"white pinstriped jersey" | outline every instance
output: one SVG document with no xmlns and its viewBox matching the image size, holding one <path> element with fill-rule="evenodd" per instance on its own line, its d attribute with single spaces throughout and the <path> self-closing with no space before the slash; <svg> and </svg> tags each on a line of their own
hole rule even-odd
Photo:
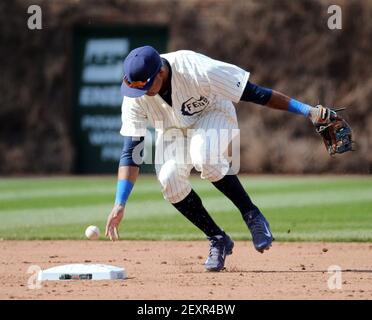
<svg viewBox="0 0 372 320">
<path fill-rule="evenodd" d="M 152 97 L 147 95 L 137 98 L 124 97 L 122 105 L 122 126 L 120 133 L 124 136 L 145 136 L 148 124 L 158 130 L 165 130 L 172 127 L 181 128 L 189 128 L 205 114 L 217 109 L 235 118 L 235 111 L 232 102 L 239 102 L 249 77 L 250 73 L 234 65 L 212 59 L 204 55 L 189 50 L 182 50 L 160 55 L 169 62 L 172 70 L 171 86 L 172 90 L 172 106 L 170 106 L 158 95 Z M 156 125 L 161 122 L 161 129 Z"/>
</svg>

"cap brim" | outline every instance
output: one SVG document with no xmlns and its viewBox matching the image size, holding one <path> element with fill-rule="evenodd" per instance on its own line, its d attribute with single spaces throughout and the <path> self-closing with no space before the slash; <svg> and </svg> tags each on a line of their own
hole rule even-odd
<svg viewBox="0 0 372 320">
<path fill-rule="evenodd" d="M 132 98 L 137 98 L 143 96 L 149 89 L 152 85 L 153 81 L 154 81 L 155 77 L 149 81 L 144 87 L 140 88 L 131 88 L 129 87 L 123 82 L 121 86 L 121 94 L 124 96 Z"/>
</svg>

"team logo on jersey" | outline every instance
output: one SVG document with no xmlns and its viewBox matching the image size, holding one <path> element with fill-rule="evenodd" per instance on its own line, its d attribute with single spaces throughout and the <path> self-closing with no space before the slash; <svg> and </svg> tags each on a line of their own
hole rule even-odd
<svg viewBox="0 0 372 320">
<path fill-rule="evenodd" d="M 205 109 L 208 105 L 209 104 L 209 100 L 205 97 L 201 95 L 199 100 L 193 97 L 189 99 L 182 104 L 181 111 L 183 115 L 191 116 L 195 114 L 199 113 Z"/>
</svg>

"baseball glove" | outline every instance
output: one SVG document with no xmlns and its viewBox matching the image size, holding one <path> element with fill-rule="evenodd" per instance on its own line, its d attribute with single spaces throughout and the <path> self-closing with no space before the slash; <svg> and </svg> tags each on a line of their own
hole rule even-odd
<svg viewBox="0 0 372 320">
<path fill-rule="evenodd" d="M 337 153 L 340 154 L 349 151 L 353 151 L 353 146 L 352 133 L 350 125 L 340 116 L 335 112 L 338 111 L 344 110 L 344 108 L 334 110 L 320 106 L 316 106 L 318 107 L 316 120 L 313 123 L 316 129 L 316 132 L 321 136 L 323 140 L 328 153 L 332 156 Z"/>
</svg>

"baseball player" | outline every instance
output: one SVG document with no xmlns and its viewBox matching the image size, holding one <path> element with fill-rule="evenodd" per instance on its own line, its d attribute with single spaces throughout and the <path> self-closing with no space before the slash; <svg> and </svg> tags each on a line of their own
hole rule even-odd
<svg viewBox="0 0 372 320">
<path fill-rule="evenodd" d="M 249 81 L 250 73 L 234 65 L 219 61 L 192 51 L 183 50 L 160 55 L 152 46 L 144 46 L 132 50 L 124 61 L 124 77 L 121 89 L 124 96 L 122 107 L 122 127 L 120 132 L 124 137 L 123 148 L 119 163 L 117 189 L 115 204 L 107 219 L 106 236 L 113 240 L 118 239 L 118 226 L 124 215 L 125 204 L 138 177 L 147 125 L 154 126 L 157 136 L 155 147 L 156 172 L 164 197 L 182 214 L 206 235 L 210 243 L 210 251 L 204 266 L 207 271 L 219 271 L 224 268 L 226 255 L 231 255 L 235 243 L 215 222 L 204 207 L 202 201 L 189 182 L 190 171 L 193 167 L 200 172 L 201 178 L 208 180 L 237 207 L 252 236 L 253 244 L 256 250 L 262 253 L 270 248 L 274 239 L 268 222 L 260 210 L 252 201 L 235 174 L 229 173 L 231 161 L 227 157 L 228 145 L 232 143 L 233 136 L 232 132 L 238 129 L 238 122 L 233 102 L 248 101 L 272 108 L 284 110 L 308 117 L 313 123 L 327 125 L 336 112 L 321 106 L 313 107 L 291 98 L 273 90 L 259 86 Z M 227 141 L 224 145 L 219 141 L 222 137 Z M 214 130 L 215 134 L 207 134 L 208 130 Z"/>
</svg>

